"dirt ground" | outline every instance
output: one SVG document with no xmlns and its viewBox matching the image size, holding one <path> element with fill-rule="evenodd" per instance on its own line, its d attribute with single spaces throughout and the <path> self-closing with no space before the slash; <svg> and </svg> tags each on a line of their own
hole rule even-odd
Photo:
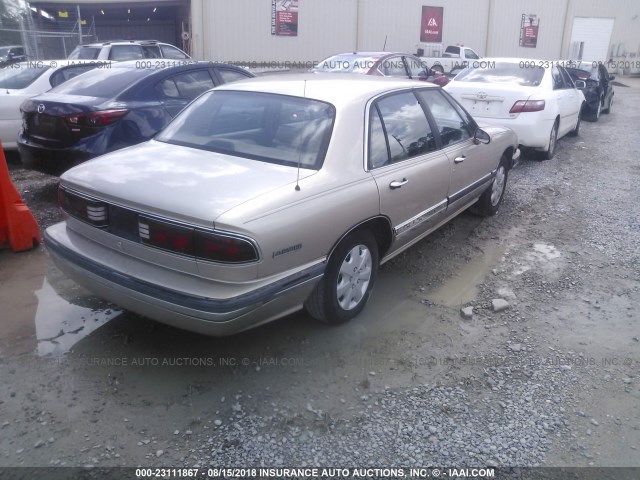
<svg viewBox="0 0 640 480">
<path fill-rule="evenodd" d="M 126 312 L 95 297 L 64 277 L 51 263 L 43 246 L 22 254 L 0 251 L 0 466 L 153 466 L 340 465 L 379 460 L 377 465 L 640 466 L 640 220 L 638 199 L 640 191 L 640 87 L 637 80 L 617 89 L 612 112 L 597 123 L 583 122 L 580 137 L 561 139 L 556 159 L 544 162 L 526 158 L 509 175 L 506 199 L 498 215 L 485 220 L 467 212 L 382 268 L 370 303 L 358 319 L 333 329 L 316 323 L 302 312 L 248 332 L 228 338 L 209 338 L 174 329 Z M 56 178 L 23 170 L 14 158 L 9 159 L 12 178 L 43 229 L 62 218 L 56 207 Z M 505 299 L 510 307 L 494 313 L 492 299 Z M 473 318 L 462 318 L 460 308 L 474 306 Z"/>
</svg>

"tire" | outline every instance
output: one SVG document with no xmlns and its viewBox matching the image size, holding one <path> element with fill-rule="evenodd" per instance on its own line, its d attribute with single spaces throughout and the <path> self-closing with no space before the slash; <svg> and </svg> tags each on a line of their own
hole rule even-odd
<svg viewBox="0 0 640 480">
<path fill-rule="evenodd" d="M 508 172 L 509 158 L 505 155 L 503 155 L 491 184 L 480 197 L 474 209 L 477 213 L 483 216 L 492 216 L 497 213 L 504 197 L 508 176 Z"/>
<path fill-rule="evenodd" d="M 377 276 L 379 257 L 377 241 L 369 230 L 358 230 L 346 236 L 334 251 L 329 259 L 323 279 L 318 283 L 309 297 L 304 304 L 306 311 L 317 320 L 325 324 L 334 325 L 345 323 L 359 314 L 363 309 L 369 298 Z"/>
<path fill-rule="evenodd" d="M 601 97 L 598 102 L 598 104 L 596 112 L 592 112 L 589 116 L 589 120 L 593 122 L 598 122 L 599 119 L 602 112 L 602 104 L 603 98 Z"/>
<path fill-rule="evenodd" d="M 570 130 L 569 135 L 575 137 L 579 135 L 580 128 L 581 124 L 582 112 L 584 109 L 584 105 L 582 105 L 580 110 L 578 114 L 578 117 L 577 122 L 575 127 L 571 132 Z"/>
<path fill-rule="evenodd" d="M 557 119 L 554 124 L 550 133 L 550 137 L 548 149 L 542 152 L 542 160 L 551 160 L 555 156 L 557 144 L 557 138 L 559 122 Z"/>
<path fill-rule="evenodd" d="M 607 108 L 602 110 L 602 113 L 607 114 L 609 114 L 610 113 L 613 102 L 613 99 L 614 95 L 611 95 L 608 106 Z"/>
</svg>

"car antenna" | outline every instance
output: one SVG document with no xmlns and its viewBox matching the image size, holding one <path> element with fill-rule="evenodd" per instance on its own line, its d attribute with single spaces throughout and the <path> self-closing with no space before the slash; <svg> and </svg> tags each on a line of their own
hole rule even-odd
<svg viewBox="0 0 640 480">
<path fill-rule="evenodd" d="M 301 190 L 299 185 L 300 169 L 302 152 L 302 148 L 300 147 L 298 156 L 297 171 L 297 176 L 295 188 L 296 192 Z M 303 89 L 303 97 L 306 98 L 306 80 L 304 80 Z"/>
<path fill-rule="evenodd" d="M 385 34 L 385 39 L 382 51 L 386 51 L 386 46 L 388 34 L 386 36 Z"/>
</svg>

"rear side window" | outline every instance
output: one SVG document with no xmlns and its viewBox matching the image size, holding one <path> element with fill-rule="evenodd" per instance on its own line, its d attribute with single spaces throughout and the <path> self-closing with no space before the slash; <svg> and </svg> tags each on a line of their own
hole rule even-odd
<svg viewBox="0 0 640 480">
<path fill-rule="evenodd" d="M 85 96 L 91 96 L 105 98 L 115 98 L 139 80 L 153 73 L 153 70 L 129 68 L 113 68 L 109 69 L 93 69 L 85 74 L 72 79 L 52 89 L 57 93 Z"/>
<path fill-rule="evenodd" d="M 160 49 L 159 47 L 155 45 L 150 45 L 152 46 L 142 46 L 145 58 L 150 58 L 154 59 L 157 58 L 161 58 L 161 54 Z"/>
<path fill-rule="evenodd" d="M 140 59 L 144 58 L 144 54 L 141 45 L 112 45 L 109 55 L 109 59 L 116 61 L 122 61 Z"/>
<path fill-rule="evenodd" d="M 386 163 L 379 157 L 380 153 L 376 152 L 375 163 L 379 165 L 385 165 L 389 163 L 394 163 L 425 154 L 436 149 L 435 140 L 424 111 L 413 93 L 404 92 L 387 96 L 376 102 L 376 106 L 382 121 L 382 127 L 386 135 L 386 142 L 388 146 L 388 157 Z M 379 135 L 379 131 L 370 130 L 372 135 Z M 379 145 L 381 140 L 374 138 L 373 142 Z M 375 128 L 375 116 L 372 120 L 372 128 Z M 374 164 L 370 161 L 370 168 L 374 168 Z"/>
<path fill-rule="evenodd" d="M 521 86 L 539 86 L 543 78 L 545 72 L 544 68 L 537 66 L 530 68 L 523 68 L 517 63 L 495 63 L 494 68 L 467 68 L 455 77 L 454 81 L 466 82 L 489 83 L 514 83 Z"/>
<path fill-rule="evenodd" d="M 94 65 L 89 64 L 85 65 L 79 65 L 70 67 L 62 68 L 52 74 L 49 80 L 52 87 L 55 87 L 67 81 L 91 70 L 96 67 Z"/>
<path fill-rule="evenodd" d="M 14 66 L 19 65 L 19 68 L 4 68 L 0 69 L 0 88 L 7 89 L 22 89 L 27 87 L 31 84 L 46 71 L 50 68 L 49 66 L 35 67 L 27 67 L 26 64 L 16 64 Z"/>
<path fill-rule="evenodd" d="M 559 67 L 554 66 L 551 71 L 553 86 L 553 90 L 557 90 L 565 88 L 565 84 L 559 69 L 557 68 Z"/>
<path fill-rule="evenodd" d="M 90 47 L 80 46 L 75 49 L 68 57 L 70 59 L 87 59 L 89 60 L 98 58 L 100 51 L 100 47 Z"/>
<path fill-rule="evenodd" d="M 162 57 L 170 59 L 188 59 L 189 57 L 184 53 L 177 48 L 170 45 L 159 45 L 162 52 Z"/>
<path fill-rule="evenodd" d="M 179 92 L 181 98 L 194 99 L 205 91 L 212 89 L 215 85 L 208 71 L 206 70 L 199 70 L 197 71 L 189 72 L 174 76 L 172 78 Z"/>
</svg>

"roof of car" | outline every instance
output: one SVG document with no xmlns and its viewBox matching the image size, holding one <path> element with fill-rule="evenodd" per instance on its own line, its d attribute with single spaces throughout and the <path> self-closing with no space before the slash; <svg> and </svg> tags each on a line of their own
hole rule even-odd
<svg viewBox="0 0 640 480">
<path fill-rule="evenodd" d="M 252 91 L 304 97 L 328 102 L 337 106 L 356 101 L 365 101 L 379 94 L 405 88 L 442 88 L 436 85 L 424 82 L 416 82 L 415 80 L 342 73 L 338 74 L 328 73 L 321 75 L 310 73 L 286 74 L 276 76 L 258 77 L 252 79 L 239 81 L 223 85 L 216 89 L 221 90 Z"/>
<path fill-rule="evenodd" d="M 115 66 L 118 62 L 110 60 L 80 59 L 62 59 L 58 60 L 35 60 L 18 62 L 15 65 L 23 66 L 29 68 L 38 68 L 47 67 L 56 68 L 77 65 L 94 64 L 98 66 L 102 66 L 106 65 Z M 14 66 L 13 68 L 19 68 Z"/>
<path fill-rule="evenodd" d="M 99 47 L 112 44 L 142 44 L 147 45 L 166 44 L 157 40 L 133 40 L 117 39 L 115 40 L 111 40 L 107 41 L 90 43 L 86 44 L 81 44 L 80 47 Z"/>
</svg>

